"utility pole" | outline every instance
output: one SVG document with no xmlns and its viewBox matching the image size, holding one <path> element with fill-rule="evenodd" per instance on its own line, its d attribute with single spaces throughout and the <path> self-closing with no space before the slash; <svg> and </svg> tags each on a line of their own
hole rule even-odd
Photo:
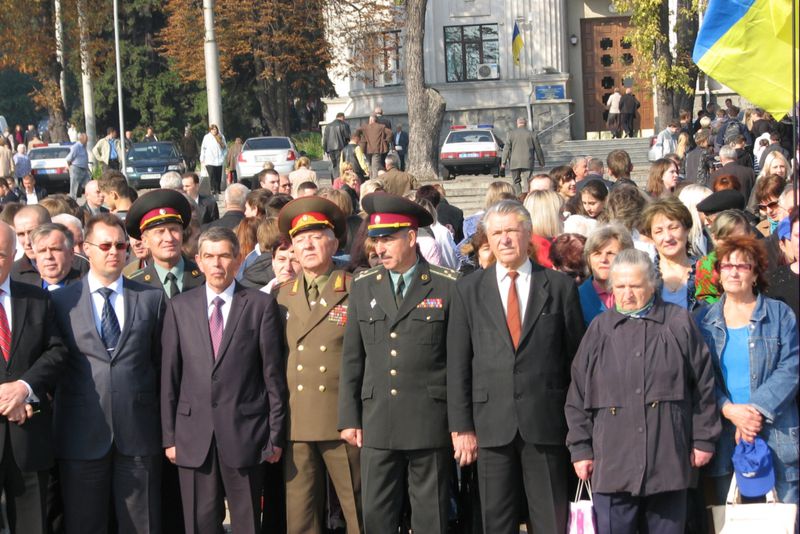
<svg viewBox="0 0 800 534">
<path fill-rule="evenodd" d="M 117 89 L 118 102 L 119 124 L 118 134 L 120 139 L 120 152 L 119 156 L 120 168 L 120 172 L 126 174 L 126 159 L 124 137 L 124 123 L 123 100 L 120 48 L 119 33 L 118 0 L 113 0 L 113 7 L 114 37 L 115 45 L 116 67 Z"/>
<path fill-rule="evenodd" d="M 204 43 L 204 51 L 207 93 L 209 124 L 217 124 L 220 133 L 224 133 L 221 98 L 221 87 L 219 67 L 219 56 L 218 49 L 215 37 L 214 20 L 214 8 L 215 0 L 203 0 L 203 8 L 205 32 Z"/>
<path fill-rule="evenodd" d="M 86 0 L 77 0 L 77 6 L 79 30 L 79 44 L 81 68 L 81 75 L 85 130 L 88 138 L 87 145 L 90 158 L 93 162 L 94 158 L 91 149 L 96 143 L 96 126 L 94 109 L 93 88 L 93 84 L 88 46 L 88 35 L 86 13 Z"/>
</svg>

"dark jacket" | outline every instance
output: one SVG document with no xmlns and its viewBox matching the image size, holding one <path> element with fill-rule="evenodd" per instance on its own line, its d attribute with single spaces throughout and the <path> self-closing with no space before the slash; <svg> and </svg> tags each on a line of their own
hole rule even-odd
<svg viewBox="0 0 800 534">
<path fill-rule="evenodd" d="M 218 205 L 213 196 L 199 195 L 197 203 L 201 214 L 200 221 L 201 225 L 210 223 L 219 219 L 220 218 Z"/>
<path fill-rule="evenodd" d="M 365 125 L 363 128 L 364 135 L 366 142 L 366 147 L 365 154 L 384 154 L 388 153 L 392 134 L 391 130 L 379 122 Z"/>
<path fill-rule="evenodd" d="M 202 226 L 202 230 L 204 231 L 212 227 L 221 227 L 228 228 L 235 231 L 236 228 L 241 221 L 246 218 L 243 211 L 229 210 L 223 216 L 216 220 Z"/>
<path fill-rule="evenodd" d="M 712 453 L 721 428 L 715 401 L 713 369 L 709 352 L 691 315 L 685 310 L 656 298 L 654 306 L 643 319 L 630 318 L 614 310 L 607 311 L 595 318 L 587 330 L 572 366 L 570 386 L 565 409 L 569 430 L 567 440 L 572 462 L 594 459 L 593 490 L 600 493 L 628 492 L 635 496 L 687 489 L 690 484 L 690 455 L 693 448 Z"/>
<path fill-rule="evenodd" d="M 349 143 L 351 134 L 349 125 L 343 120 L 336 119 L 326 126 L 322 140 L 323 148 L 326 152 L 331 152 L 341 150 Z"/>
<path fill-rule="evenodd" d="M 11 273 L 11 278 L 14 280 L 36 286 L 42 288 L 42 280 L 38 272 L 26 255 L 24 255 L 14 263 Z M 72 268 L 65 279 L 66 285 L 68 285 L 83 277 L 88 272 L 89 268 L 88 261 L 82 256 L 74 255 L 72 263 Z"/>
<path fill-rule="evenodd" d="M 399 143 L 398 140 L 398 132 L 393 132 L 392 137 L 392 148 L 400 153 L 404 155 L 408 151 L 409 140 L 408 133 L 402 130 L 399 134 Z M 397 148 L 399 145 L 399 149 Z"/>
<path fill-rule="evenodd" d="M 634 94 L 623 94 L 620 101 L 620 114 L 633 114 L 639 109 L 640 105 Z"/>
<path fill-rule="evenodd" d="M 237 283 L 216 360 L 213 354 L 207 313 L 208 305 L 205 285 L 171 299 L 167 309 L 162 336 L 163 366 L 161 382 L 161 419 L 164 448 L 175 446 L 177 465 L 190 468 L 199 468 L 206 459 L 213 438 L 221 461 L 231 468 L 240 469 L 256 466 L 275 453 L 275 447 L 284 448 L 287 398 L 284 340 L 277 303 L 272 296 L 255 289 L 244 288 Z"/>
<path fill-rule="evenodd" d="M 534 168 L 535 159 L 539 161 L 540 166 L 545 166 L 545 161 L 544 154 L 540 144 L 535 134 L 526 128 L 517 127 L 509 133 L 502 156 L 502 161 L 510 171 L 519 169 L 530 170 Z"/>
<path fill-rule="evenodd" d="M 563 410 L 568 385 L 570 365 L 585 328 L 577 292 L 573 281 L 565 275 L 533 263 L 531 285 L 518 348 L 513 347 L 497 282 L 496 266 L 474 272 L 458 282 L 455 289 L 447 337 L 447 367 L 448 411 L 450 430 L 454 432 L 476 431 L 479 447 L 498 447 L 510 444 L 518 433 L 526 443 L 564 447 L 567 428 Z"/>
<path fill-rule="evenodd" d="M 52 433 L 52 408 L 49 400 L 62 376 L 67 359 L 67 351 L 56 323 L 54 309 L 49 295 L 44 290 L 11 280 L 10 284 L 11 314 L 10 320 L 12 328 L 9 361 L 5 365 L 5 372 L 0 381 L 4 383 L 20 380 L 27 382 L 39 400 L 40 411 L 21 425 L 9 422 L 5 417 L 0 418 L 0 458 L 7 454 L 22 472 L 44 471 L 54 465 L 54 451 Z M 9 442 L 14 452 L 3 450 Z"/>
<path fill-rule="evenodd" d="M 194 135 L 190 134 L 184 136 L 181 140 L 181 147 L 182 153 L 185 159 L 190 160 L 196 160 L 199 156 L 199 148 L 198 143 Z M 194 170 L 192 169 L 188 169 L 189 171 Z"/>
<path fill-rule="evenodd" d="M 745 199 L 749 199 L 755 183 L 755 175 L 753 169 L 749 167 L 745 167 L 734 162 L 729 162 L 712 172 L 710 177 L 712 182 L 718 176 L 729 174 L 737 177 L 741 185 L 741 192 L 744 196 Z"/>
<path fill-rule="evenodd" d="M 18 202 L 22 204 L 27 204 L 27 197 L 22 187 L 14 187 L 3 199 L 3 203 L 10 202 Z M 34 188 L 38 201 L 40 201 L 48 196 L 46 189 L 40 186 L 35 186 Z"/>
<path fill-rule="evenodd" d="M 269 251 L 265 251 L 250 265 L 244 271 L 240 282 L 243 286 L 253 288 L 261 288 L 270 282 L 275 276 L 272 266 L 272 253 Z"/>
<path fill-rule="evenodd" d="M 438 222 L 450 228 L 454 233 L 454 241 L 459 244 L 463 239 L 463 231 L 464 213 L 460 208 L 450 205 L 448 201 L 444 198 L 441 198 L 437 209 Z"/>
</svg>

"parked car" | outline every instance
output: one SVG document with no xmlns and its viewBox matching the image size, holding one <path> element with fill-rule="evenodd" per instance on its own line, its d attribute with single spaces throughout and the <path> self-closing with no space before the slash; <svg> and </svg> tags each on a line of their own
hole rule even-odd
<svg viewBox="0 0 800 534">
<path fill-rule="evenodd" d="M 500 175 L 500 165 L 503 147 L 503 142 L 493 133 L 493 125 L 487 124 L 480 124 L 476 125 L 455 125 L 450 127 L 450 131 L 443 144 L 440 153 L 440 162 L 444 169 L 444 179 L 452 179 L 458 174 L 490 174 L 496 177 Z"/>
<path fill-rule="evenodd" d="M 186 166 L 180 149 L 176 143 L 170 142 L 145 142 L 133 144 L 126 154 L 126 166 L 125 171 L 129 184 L 136 189 L 147 188 L 157 188 L 162 175 L 170 171 L 181 173 L 185 172 Z"/>
<path fill-rule="evenodd" d="M 246 140 L 236 163 L 237 176 L 239 180 L 248 180 L 263 170 L 265 163 L 271 162 L 277 172 L 283 175 L 292 171 L 296 160 L 299 156 L 299 152 L 290 138 L 286 137 L 254 137 Z"/>
<path fill-rule="evenodd" d="M 72 143 L 66 142 L 35 146 L 27 153 L 31 163 L 31 173 L 34 177 L 38 185 L 44 187 L 49 193 L 60 192 L 69 192 L 70 181 L 68 165 L 66 159 Z"/>
</svg>

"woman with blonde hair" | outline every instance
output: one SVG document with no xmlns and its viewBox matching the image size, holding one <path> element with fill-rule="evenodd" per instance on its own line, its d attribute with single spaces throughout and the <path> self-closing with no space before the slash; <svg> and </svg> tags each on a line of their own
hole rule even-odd
<svg viewBox="0 0 800 534">
<path fill-rule="evenodd" d="M 501 200 L 508 199 L 516 199 L 513 186 L 507 182 L 498 180 L 489 184 L 484 199 L 484 209 L 464 219 L 463 228 L 464 239 L 457 245 L 460 246 L 468 242 L 471 237 L 476 231 L 481 221 L 486 210 L 491 206 Z"/>
<path fill-rule="evenodd" d="M 221 182 L 222 170 L 227 150 L 226 141 L 216 124 L 211 124 L 208 132 L 204 137 L 201 145 L 200 156 L 200 163 L 205 166 L 213 194 L 219 194 L 221 189 Z"/>
<path fill-rule="evenodd" d="M 296 198 L 298 185 L 305 182 L 311 182 L 318 185 L 317 173 L 310 168 L 311 163 L 309 158 L 305 156 L 302 156 L 296 160 L 294 170 L 289 173 L 289 178 L 292 184 L 292 196 Z"/>
<path fill-rule="evenodd" d="M 690 184 L 682 188 L 678 198 L 688 209 L 692 217 L 692 227 L 689 233 L 689 243 L 690 251 L 694 257 L 698 257 L 705 256 L 709 249 L 709 241 L 707 236 L 697 208 L 697 204 L 712 194 L 712 190 L 704 186 L 697 184 Z"/>
<path fill-rule="evenodd" d="M 552 262 L 550 258 L 550 249 L 554 238 L 563 233 L 563 224 L 561 218 L 562 201 L 560 195 L 551 191 L 533 191 L 526 197 L 524 205 L 531 216 L 532 226 L 532 232 L 531 245 L 534 247 L 536 262 L 545 267 L 552 268 Z"/>
</svg>

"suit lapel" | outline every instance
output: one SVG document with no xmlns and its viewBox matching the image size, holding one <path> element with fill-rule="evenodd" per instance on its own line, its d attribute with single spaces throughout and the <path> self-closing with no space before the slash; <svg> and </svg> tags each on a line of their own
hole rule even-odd
<svg viewBox="0 0 800 534">
<path fill-rule="evenodd" d="M 73 328 L 76 343 L 79 342 L 78 337 L 88 336 L 90 342 L 96 345 L 95 353 L 109 355 L 97 329 L 95 322 L 94 308 L 87 278 L 83 278 L 81 282 L 82 287 L 80 297 L 75 312 L 76 315 L 74 325 L 86 325 L 81 328 Z"/>
<path fill-rule="evenodd" d="M 483 290 L 480 296 L 485 299 L 485 304 L 482 308 L 489 319 L 494 325 L 495 329 L 499 334 L 499 338 L 513 350 L 513 346 L 507 324 L 506 319 L 506 315 L 503 306 L 497 281 L 496 265 L 493 265 L 484 271 L 482 280 Z"/>
<path fill-rule="evenodd" d="M 528 335 L 532 330 L 541 314 L 543 309 L 549 298 L 549 294 L 548 290 L 549 282 L 544 268 L 534 263 L 532 264 L 531 282 L 527 306 L 525 316 L 523 320 L 522 331 L 520 337 L 520 347 Z"/>
<path fill-rule="evenodd" d="M 6 366 L 10 367 L 12 361 L 17 347 L 20 341 L 26 323 L 27 305 L 27 299 L 23 298 L 16 298 L 14 294 L 14 289 L 11 285 L 11 293 L 10 297 L 11 301 L 11 318 L 12 336 L 9 353 L 9 359 Z"/>
<path fill-rule="evenodd" d="M 245 288 L 236 283 L 233 297 L 231 302 L 231 306 L 225 326 L 222 339 L 220 343 L 218 355 L 214 367 L 218 366 L 226 354 L 227 348 L 231 341 L 240 319 L 247 304 L 247 297 L 242 292 Z M 210 332 L 209 334 L 209 342 L 210 340 Z"/>
<path fill-rule="evenodd" d="M 318 302 L 311 310 L 304 323 L 298 337 L 298 340 L 303 338 L 312 329 L 324 319 L 332 308 L 341 302 L 347 295 L 345 291 L 334 292 L 334 283 L 337 276 L 345 276 L 341 271 L 333 271 L 321 294 Z M 305 301 L 306 301 L 305 295 L 297 294 Z"/>
<path fill-rule="evenodd" d="M 204 351 L 204 355 L 214 362 L 214 355 L 211 340 L 210 328 L 208 314 L 209 303 L 207 301 L 205 287 L 204 290 L 198 290 L 194 293 L 196 301 L 194 304 L 195 308 L 202 311 L 201 317 L 200 336 Z"/>
<path fill-rule="evenodd" d="M 394 324 L 401 320 L 413 310 L 432 290 L 430 277 L 429 266 L 427 262 L 420 261 L 416 271 L 396 316 L 393 321 Z"/>
<path fill-rule="evenodd" d="M 388 272 L 383 266 L 375 277 L 372 286 L 372 293 L 376 302 L 385 312 L 388 317 L 393 321 L 398 312 L 393 294 L 391 280 Z"/>
<path fill-rule="evenodd" d="M 114 351 L 111 355 L 112 360 L 116 355 L 120 348 L 124 346 L 135 320 L 135 313 L 137 306 L 138 296 L 138 292 L 132 290 L 127 287 L 126 281 L 123 277 L 123 292 L 125 319 L 123 328 L 120 334 L 120 338 Z"/>
</svg>

